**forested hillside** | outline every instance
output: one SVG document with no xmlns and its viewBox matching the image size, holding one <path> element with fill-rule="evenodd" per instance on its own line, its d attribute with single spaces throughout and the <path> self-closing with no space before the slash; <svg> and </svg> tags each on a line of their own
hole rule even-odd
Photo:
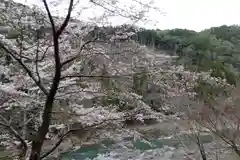
<svg viewBox="0 0 240 160">
<path fill-rule="evenodd" d="M 178 61 L 179 64 L 182 64 L 189 69 L 195 71 L 207 71 L 211 70 L 212 76 L 226 78 L 230 84 L 236 84 L 237 79 L 240 68 L 239 61 L 240 63 L 240 26 L 235 25 L 229 26 L 224 25 L 219 27 L 213 27 L 209 29 L 204 30 L 200 32 L 196 32 L 191 30 L 182 29 L 164 30 L 151 30 L 141 29 L 137 34 L 137 39 L 139 43 L 149 46 L 155 47 L 156 49 L 168 51 L 170 55 L 171 54 L 179 56 Z"/>
</svg>

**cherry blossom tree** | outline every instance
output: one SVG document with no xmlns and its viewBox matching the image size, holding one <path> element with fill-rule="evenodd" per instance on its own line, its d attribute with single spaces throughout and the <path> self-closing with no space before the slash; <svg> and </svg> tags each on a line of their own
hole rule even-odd
<svg viewBox="0 0 240 160">
<path fill-rule="evenodd" d="M 75 22 L 70 16 L 78 1 L 70 0 L 66 15 L 63 20 L 52 15 L 51 10 L 47 1 L 43 0 L 46 14 L 36 7 L 30 11 L 28 7 L 19 4 L 23 9 L 19 11 L 12 1 L 5 3 L 3 14 L 1 18 L 5 25 L 11 27 L 7 35 L 1 34 L 1 38 L 0 47 L 3 54 L 2 60 L 7 62 L 1 66 L 2 80 L 8 80 L 1 84 L 1 126 L 7 129 L 14 139 L 20 142 L 22 150 L 21 157 L 28 157 L 33 160 L 44 158 L 53 152 L 64 139 L 73 132 L 86 130 L 86 129 L 100 126 L 104 123 L 115 120 L 123 120 L 121 114 L 114 114 L 114 110 L 110 112 L 100 107 L 91 110 L 84 109 L 82 105 L 76 103 L 77 100 L 80 101 L 85 97 L 92 98 L 101 96 L 107 94 L 113 94 L 109 90 L 109 83 L 114 84 L 114 78 L 125 77 L 131 77 L 132 73 L 126 72 L 127 68 L 123 68 L 119 71 L 121 64 L 113 61 L 107 53 L 111 50 L 107 50 L 102 46 L 94 46 L 90 43 L 98 41 L 96 38 L 86 41 L 83 40 L 84 36 L 88 34 L 95 26 L 85 27 L 79 21 Z M 41 152 L 54 115 L 58 111 L 70 113 L 71 117 L 70 121 L 77 117 L 81 117 L 78 121 L 82 120 L 83 126 L 76 129 L 68 129 L 59 139 L 52 149 L 44 153 Z M 28 139 L 26 137 L 26 128 L 29 123 L 33 123 L 33 131 Z M 131 50 L 120 51 L 125 54 L 132 53 L 133 58 L 138 51 L 130 49 Z M 92 1 L 96 5 L 103 7 L 107 5 Z M 118 14 L 122 13 L 126 17 L 126 13 L 119 9 Z M 125 97 L 128 92 L 124 91 L 121 96 Z M 99 60 L 101 62 L 94 65 L 90 64 Z M 86 120 L 86 116 L 90 118 L 92 113 L 92 120 Z M 22 129 L 22 134 L 16 127 L 17 126 Z M 19 123 L 23 120 L 23 124 L 19 125 L 13 123 Z M 141 18 L 141 17 L 130 16 L 134 18 Z M 54 112 L 54 108 L 60 110 Z M 128 98 L 134 98 L 134 95 Z M 11 121 L 17 117 L 17 120 Z M 106 63 L 108 68 L 106 71 Z M 65 122 L 64 126 L 68 125 Z"/>
</svg>

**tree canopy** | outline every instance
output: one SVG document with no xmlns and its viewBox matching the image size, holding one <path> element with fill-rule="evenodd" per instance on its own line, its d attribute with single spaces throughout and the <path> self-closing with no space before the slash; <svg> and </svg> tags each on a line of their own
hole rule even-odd
<svg viewBox="0 0 240 160">
<path fill-rule="evenodd" d="M 156 49 L 165 50 L 171 51 L 170 54 L 179 56 L 178 63 L 182 64 L 191 70 L 198 71 L 212 71 L 212 75 L 216 77 L 220 77 L 225 78 L 232 84 L 236 84 L 237 79 L 240 68 L 239 64 L 240 42 L 240 26 L 235 25 L 229 26 L 224 25 L 219 27 L 213 27 L 209 29 L 204 30 L 200 32 L 196 32 L 191 30 L 183 29 L 161 30 L 145 30 L 143 29 L 138 31 L 137 38 L 138 42 L 145 45 L 155 47 Z"/>
</svg>

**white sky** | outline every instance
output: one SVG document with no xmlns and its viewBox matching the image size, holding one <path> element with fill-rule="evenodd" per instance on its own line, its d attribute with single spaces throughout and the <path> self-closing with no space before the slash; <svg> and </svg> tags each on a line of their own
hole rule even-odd
<svg viewBox="0 0 240 160">
<path fill-rule="evenodd" d="M 225 25 L 240 24 L 240 0 L 154 0 L 159 2 L 156 3 L 156 7 L 158 7 L 164 11 L 166 15 L 162 15 L 155 11 L 150 12 L 149 15 L 152 20 L 158 21 L 157 25 L 155 26 L 150 23 L 145 25 L 145 27 L 150 28 L 168 29 L 177 28 L 185 28 L 194 30 L 198 31 L 215 26 Z M 85 18 L 91 14 L 94 15 L 98 15 L 99 11 L 95 9 L 88 12 L 86 12 L 80 20 Z M 40 0 L 14 0 L 18 2 L 26 3 L 26 1 L 29 3 L 36 4 L 36 1 Z M 122 19 L 113 19 L 113 23 L 120 24 L 125 21 Z M 149 0 L 140 0 L 143 2 L 147 2 Z M 80 3 L 84 1 L 85 0 L 80 0 Z M 64 1 L 60 0 L 58 1 Z M 130 1 L 132 0 L 127 0 Z"/>
</svg>

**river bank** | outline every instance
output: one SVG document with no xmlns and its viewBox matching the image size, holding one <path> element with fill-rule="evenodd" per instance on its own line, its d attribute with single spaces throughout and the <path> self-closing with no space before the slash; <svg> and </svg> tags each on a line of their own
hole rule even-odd
<svg viewBox="0 0 240 160">
<path fill-rule="evenodd" d="M 186 125 L 186 121 L 179 121 L 172 122 L 174 121 L 165 122 L 151 125 L 142 126 L 140 125 L 136 126 L 132 126 L 131 129 L 139 132 L 143 134 L 147 139 L 137 139 L 133 137 L 123 137 L 121 141 L 117 140 L 106 140 L 96 144 L 82 146 L 81 148 L 72 152 L 66 152 L 60 155 L 60 160 L 73 160 L 71 159 L 79 160 L 139 160 L 143 159 L 160 160 L 194 160 L 192 159 L 200 160 L 201 158 L 198 147 L 190 138 L 194 137 L 188 133 L 185 129 L 184 124 Z M 216 140 L 214 136 L 207 132 L 203 132 L 200 137 L 201 140 L 204 145 L 205 150 L 210 160 L 216 159 L 216 155 L 218 155 L 218 159 L 221 160 L 227 159 L 232 160 L 236 160 L 236 156 L 226 145 L 217 140 Z"/>
</svg>

